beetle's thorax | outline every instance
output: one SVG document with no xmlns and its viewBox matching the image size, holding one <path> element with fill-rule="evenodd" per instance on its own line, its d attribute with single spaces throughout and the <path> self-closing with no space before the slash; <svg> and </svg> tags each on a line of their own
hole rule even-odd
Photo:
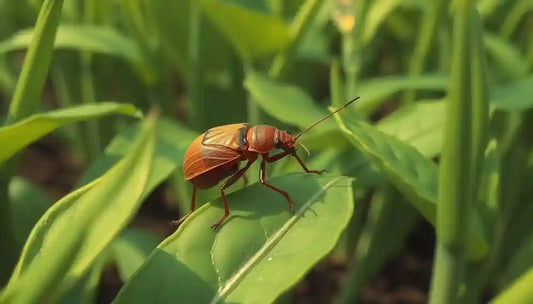
<svg viewBox="0 0 533 304">
<path fill-rule="evenodd" d="M 267 153 L 271 150 L 276 148 L 275 143 L 279 141 L 282 145 L 288 147 L 292 147 L 295 141 L 293 136 L 272 126 L 264 125 L 259 125 L 249 128 L 247 135 L 248 147 L 248 151 L 260 153 Z"/>
</svg>

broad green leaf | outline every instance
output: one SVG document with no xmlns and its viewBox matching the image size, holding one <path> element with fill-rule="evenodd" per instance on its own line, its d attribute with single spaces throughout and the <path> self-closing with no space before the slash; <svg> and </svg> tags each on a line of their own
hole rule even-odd
<svg viewBox="0 0 533 304">
<path fill-rule="evenodd" d="M 75 122 L 91 119 L 110 114 L 122 114 L 140 116 L 139 112 L 133 105 L 110 102 L 104 102 L 92 104 L 65 108 L 40 114 L 36 114 L 29 117 L 14 124 L 0 128 L 0 145 L 2 148 L 0 151 L 0 164 L 22 149 L 36 140 L 65 124 Z"/>
<path fill-rule="evenodd" d="M 424 156 L 430 158 L 436 156 L 440 153 L 442 145 L 442 136 L 444 120 L 444 103 L 439 101 L 431 102 L 418 102 L 401 108 L 378 122 L 376 126 L 379 130 L 387 134 L 395 136 L 398 139 L 416 148 Z"/>
<path fill-rule="evenodd" d="M 533 233 L 530 232 L 523 235 L 522 242 L 519 247 L 513 250 L 513 254 L 507 268 L 504 273 L 502 278 L 504 286 L 508 286 L 520 276 L 525 273 L 529 269 L 533 269 Z"/>
<path fill-rule="evenodd" d="M 356 120 L 343 120 L 336 114 L 337 122 L 350 141 L 389 178 L 390 182 L 406 197 L 428 222 L 434 225 L 436 213 L 438 172 L 437 167 L 434 163 L 424 157 L 414 148 L 389 135 L 383 133 L 367 123 Z M 482 231 L 481 220 L 477 214 L 473 213 L 468 245 L 468 254 L 470 259 L 475 260 L 482 258 L 487 254 L 488 246 Z"/>
<path fill-rule="evenodd" d="M 399 196 L 399 193 L 388 184 L 387 188 L 374 194 L 374 197 L 370 205 L 367 218 L 365 222 L 364 227 L 358 240 L 354 258 L 344 282 L 344 287 L 340 290 L 339 303 L 355 303 L 361 289 L 368 284 L 368 283 L 382 267 L 387 258 L 394 254 L 404 245 L 409 234 L 412 230 L 417 222 L 418 217 L 416 211 L 411 207 L 407 205 L 404 199 Z"/>
<path fill-rule="evenodd" d="M 12 228 L 17 242 L 21 249 L 33 226 L 50 206 L 52 201 L 34 185 L 30 182 L 20 177 L 13 177 L 10 182 L 8 192 L 12 223 Z"/>
<path fill-rule="evenodd" d="M 109 55 L 121 58 L 131 64 L 142 77 L 140 78 L 147 79 L 152 76 L 153 71 L 138 45 L 132 39 L 109 27 L 86 25 L 72 25 L 60 25 L 57 30 L 54 47 L 56 49 L 69 49 L 81 51 L 87 51 Z M 16 50 L 27 48 L 34 33 L 34 29 L 25 29 L 19 31 L 7 40 L 0 42 L 0 55 Z"/>
<path fill-rule="evenodd" d="M 197 134 L 187 129 L 168 118 L 162 118 L 157 121 L 155 132 L 156 140 L 153 164 L 143 196 L 147 196 L 152 190 L 164 180 L 177 168 L 182 166 L 184 153 Z M 106 148 L 104 154 L 91 165 L 89 169 L 84 172 L 77 184 L 82 186 L 101 175 L 131 149 L 132 141 L 137 135 L 139 131 L 139 126 L 135 125 L 127 129 L 115 136 L 111 142 Z"/>
<path fill-rule="evenodd" d="M 374 37 L 379 28 L 389 14 L 394 11 L 395 8 L 401 4 L 402 0 L 378 0 L 376 1 L 372 1 L 368 10 L 367 15 L 365 19 L 366 23 L 362 34 L 363 40 L 365 44 L 371 41 Z"/>
<path fill-rule="evenodd" d="M 106 265 L 109 250 L 106 250 L 98 256 L 93 264 L 87 272 L 77 281 L 75 285 L 68 290 L 61 298 L 57 300 L 57 304 L 70 304 L 74 303 L 79 304 L 92 304 L 96 303 L 101 275 Z M 55 299 L 50 302 L 56 302 Z"/>
<path fill-rule="evenodd" d="M 271 79 L 258 73 L 251 72 L 247 74 L 244 84 L 246 88 L 252 96 L 267 113 L 285 123 L 293 125 L 303 128 L 307 127 L 317 121 L 321 118 L 328 114 L 327 110 L 318 108 L 313 99 L 305 92 L 296 86 L 282 83 Z M 334 125 L 333 121 L 325 121 L 323 125 Z"/>
<path fill-rule="evenodd" d="M 492 101 L 491 106 L 497 110 L 512 111 L 516 111 L 525 110 L 533 107 L 533 98 L 530 97 L 533 95 L 533 76 L 531 76 L 518 80 L 518 81 L 497 87 L 492 91 L 491 96 Z"/>
<path fill-rule="evenodd" d="M 250 59 L 271 53 L 277 52 L 285 48 L 290 40 L 289 28 L 284 21 L 272 15 L 269 15 L 240 6 L 226 1 L 216 0 L 195 0 L 199 3 L 202 10 L 208 18 L 217 28 L 232 44 L 239 54 L 245 59 Z"/>
<path fill-rule="evenodd" d="M 519 278 L 508 288 L 500 294 L 494 299 L 489 303 L 494 304 L 500 304 L 515 303 L 519 304 L 524 303 L 524 304 L 533 302 L 533 288 L 530 287 L 533 286 L 533 268 L 531 268 Z"/>
<path fill-rule="evenodd" d="M 50 297 L 56 297 L 72 286 L 89 268 L 98 256 L 128 222 L 138 209 L 151 167 L 155 140 L 154 136 L 155 116 L 150 116 L 144 126 L 135 144 L 126 157 L 100 178 L 89 184 L 71 193 L 56 203 L 46 212 L 33 229 L 25 245 L 21 256 L 0 301 L 4 303 L 34 303 Z"/>
<path fill-rule="evenodd" d="M 160 241 L 160 239 L 147 231 L 139 229 L 128 229 L 119 235 L 113 242 L 111 248 L 113 258 L 117 265 L 118 272 L 123 282 L 127 281 L 143 263 L 151 252 L 155 249 Z"/>
<path fill-rule="evenodd" d="M 396 76 L 390 76 L 379 78 L 375 78 L 361 81 L 358 85 L 357 90 L 357 95 L 362 97 L 354 107 L 357 112 L 370 113 L 380 106 L 386 99 L 394 94 L 408 89 L 412 89 L 436 91 L 446 91 L 448 87 L 448 80 L 446 76 L 430 75 L 424 75 L 416 77 Z"/>
<path fill-rule="evenodd" d="M 327 109 L 320 109 L 309 95 L 304 91 L 296 86 L 287 84 L 272 80 L 258 73 L 248 73 L 244 83 L 245 86 L 259 106 L 266 112 L 280 121 L 291 125 L 295 125 L 303 129 L 308 127 L 328 114 Z M 345 141 L 332 119 L 328 119 L 307 134 L 301 140 L 311 147 L 325 147 L 330 146 L 341 147 L 345 145 Z"/>
<path fill-rule="evenodd" d="M 215 233 L 209 227 L 224 214 L 220 200 L 204 205 L 189 217 L 178 230 L 159 245 L 140 269 L 126 284 L 113 303 L 166 303 L 178 301 L 188 303 L 272 303 L 278 296 L 296 283 L 309 269 L 332 249 L 351 216 L 353 208 L 353 195 L 350 178 L 294 174 L 272 179 L 270 183 L 289 192 L 296 205 L 296 214 L 292 214 L 284 197 L 257 183 L 227 196 L 231 211 L 230 218 Z"/>
<path fill-rule="evenodd" d="M 521 55 L 518 49 L 508 42 L 507 42 L 502 38 L 496 35 L 488 33 L 483 34 L 483 40 L 488 54 L 496 61 L 502 70 L 504 70 L 508 76 L 515 79 L 527 75 L 528 69 L 528 65 L 523 63 L 527 62 Z"/>
</svg>

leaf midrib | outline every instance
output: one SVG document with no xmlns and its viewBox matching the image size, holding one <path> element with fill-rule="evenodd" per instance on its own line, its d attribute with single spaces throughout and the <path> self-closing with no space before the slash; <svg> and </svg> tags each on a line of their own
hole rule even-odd
<svg viewBox="0 0 533 304">
<path fill-rule="evenodd" d="M 339 180 L 343 178 L 343 176 L 339 176 L 339 177 L 332 179 L 310 198 L 305 203 L 284 225 L 268 238 L 262 247 L 239 269 L 222 285 L 220 287 L 210 303 L 214 304 L 225 298 L 244 278 L 253 267 L 265 257 L 283 237 L 296 223 L 311 206 L 317 198 Z"/>
</svg>

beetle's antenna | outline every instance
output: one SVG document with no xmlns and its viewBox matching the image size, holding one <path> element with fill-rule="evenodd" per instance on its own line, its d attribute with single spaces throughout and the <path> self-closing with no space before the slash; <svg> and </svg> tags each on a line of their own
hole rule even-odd
<svg viewBox="0 0 533 304">
<path fill-rule="evenodd" d="M 307 153 L 310 157 L 310 153 L 307 147 L 303 144 L 299 142 L 296 142 L 296 144 L 297 144 L 303 147 L 303 148 Z"/>
<path fill-rule="evenodd" d="M 295 139 L 297 139 L 302 135 L 311 129 L 336 113 L 342 110 L 352 103 L 360 98 L 361 97 L 357 97 L 351 100 L 343 106 L 326 116 L 321 119 L 315 123 L 304 130 L 295 137 Z"/>
</svg>

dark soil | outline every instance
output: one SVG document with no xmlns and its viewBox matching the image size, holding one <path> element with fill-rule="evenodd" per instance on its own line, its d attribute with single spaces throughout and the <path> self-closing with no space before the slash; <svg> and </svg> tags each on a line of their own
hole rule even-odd
<svg viewBox="0 0 533 304">
<path fill-rule="evenodd" d="M 430 279 L 434 242 L 434 233 L 432 227 L 425 222 L 421 221 L 411 234 L 405 247 L 399 254 L 388 261 L 379 273 L 361 292 L 359 298 L 359 303 L 395 303 L 418 304 L 426 302 Z M 24 154 L 19 168 L 18 174 L 30 180 L 40 186 L 42 190 L 55 200 L 70 192 L 83 170 L 80 165 L 72 158 L 58 138 L 48 137 L 29 147 Z M 295 303 L 333 303 L 338 292 L 340 284 L 346 272 L 346 265 L 332 260 L 325 260 L 316 266 L 296 288 L 284 297 L 293 297 Z M 177 218 L 178 214 L 175 208 L 168 207 L 177 205 L 165 186 L 164 184 L 157 188 L 143 205 L 131 226 L 142 227 L 147 229 L 163 238 L 171 234 L 175 228 L 170 225 L 169 221 Z M 102 274 L 96 303 L 110 303 L 120 288 L 122 284 L 114 267 L 110 267 Z"/>
</svg>

